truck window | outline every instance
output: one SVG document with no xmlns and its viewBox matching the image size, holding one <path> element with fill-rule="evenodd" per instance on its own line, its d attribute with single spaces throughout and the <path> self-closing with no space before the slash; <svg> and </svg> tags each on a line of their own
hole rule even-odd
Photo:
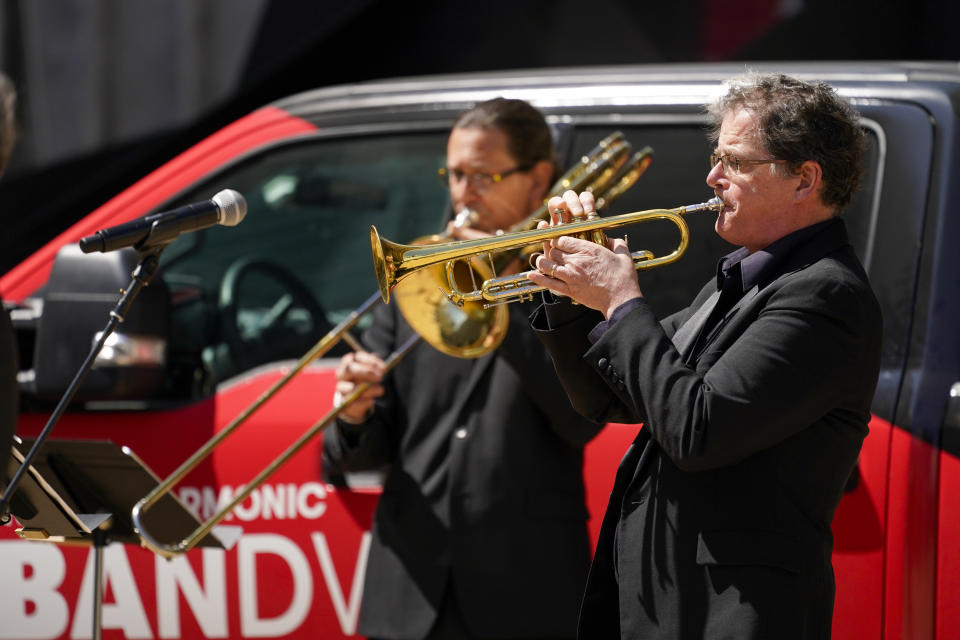
<svg viewBox="0 0 960 640">
<path fill-rule="evenodd" d="M 289 146 L 269 148 L 230 167 L 178 199 L 172 206 L 207 198 L 224 187 L 238 190 L 247 198 L 248 212 L 243 222 L 234 228 L 215 227 L 180 237 L 163 254 L 161 276 L 172 293 L 172 327 L 168 360 L 177 395 L 209 394 L 211 385 L 268 362 L 300 358 L 323 334 L 377 289 L 369 245 L 369 225 L 376 225 L 385 237 L 401 242 L 439 231 L 449 208 L 449 196 L 435 175 L 444 160 L 446 132 L 314 139 Z"/>
</svg>

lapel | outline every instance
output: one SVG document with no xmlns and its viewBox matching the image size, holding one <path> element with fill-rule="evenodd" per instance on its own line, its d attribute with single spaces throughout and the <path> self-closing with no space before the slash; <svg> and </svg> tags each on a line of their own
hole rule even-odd
<svg viewBox="0 0 960 640">
<path fill-rule="evenodd" d="M 686 360 L 687 352 L 692 346 L 702 327 L 719 300 L 720 294 L 719 290 L 711 294 L 694 314 L 677 330 L 672 338 L 675 347 L 680 354 L 682 359 Z"/>
<path fill-rule="evenodd" d="M 648 451 L 649 437 L 648 432 L 642 428 L 622 458 L 616 473 L 611 495 L 621 497 L 629 486 L 640 474 L 645 467 L 644 460 Z"/>
<path fill-rule="evenodd" d="M 690 361 L 696 360 L 703 352 L 717 337 L 732 318 L 736 315 L 739 310 L 745 306 L 756 296 L 759 291 L 759 285 L 755 284 L 750 290 L 746 292 L 722 318 L 714 325 L 710 331 L 699 344 L 699 347 L 696 352 L 690 354 Z"/>
</svg>

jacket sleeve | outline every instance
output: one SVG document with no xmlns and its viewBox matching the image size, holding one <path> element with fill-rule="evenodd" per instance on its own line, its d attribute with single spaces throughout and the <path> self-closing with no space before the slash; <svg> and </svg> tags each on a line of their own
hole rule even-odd
<svg viewBox="0 0 960 640">
<path fill-rule="evenodd" d="M 331 481 L 346 472 L 374 470 L 382 469 L 392 462 L 397 447 L 395 430 L 391 428 L 393 417 L 390 407 L 396 406 L 391 397 L 395 394 L 389 381 L 390 373 L 384 381 L 385 397 L 376 402 L 373 412 L 364 423 L 354 425 L 338 419 L 325 431 L 323 439 L 322 466 L 324 477 Z M 394 308 L 381 304 L 373 312 L 373 323 L 363 336 L 363 344 L 370 351 L 386 359 L 395 347 L 396 340 L 395 333 L 396 321 Z"/>
<path fill-rule="evenodd" d="M 587 335 L 603 317 L 599 313 L 563 302 L 565 315 L 561 323 L 551 324 L 547 317 L 546 307 L 542 304 L 529 318 L 534 333 L 544 346 L 564 392 L 577 413 L 596 423 L 617 422 L 635 423 L 641 420 L 611 389 L 606 382 L 584 359 L 584 354 L 592 347 Z"/>
<path fill-rule="evenodd" d="M 611 384 L 610 374 L 601 372 L 599 362 L 609 362 L 614 375 L 620 376 L 624 384 L 615 393 L 624 404 L 631 405 L 644 413 L 652 436 L 680 469 L 701 470 L 730 465 L 782 441 L 819 420 L 838 406 L 849 412 L 866 411 L 879 366 L 880 315 L 875 298 L 866 283 L 822 273 L 793 279 L 766 292 L 765 299 L 739 312 L 735 321 L 699 356 L 695 368 L 685 365 L 662 327 L 647 307 L 637 308 L 603 336 L 586 354 L 588 364 Z M 866 423 L 866 416 L 861 414 L 849 424 Z M 865 402 L 850 402 L 851 397 L 866 398 Z"/>
</svg>

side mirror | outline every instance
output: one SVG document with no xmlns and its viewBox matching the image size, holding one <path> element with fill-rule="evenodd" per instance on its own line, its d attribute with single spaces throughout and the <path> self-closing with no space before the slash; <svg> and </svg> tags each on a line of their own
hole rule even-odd
<svg viewBox="0 0 960 640">
<path fill-rule="evenodd" d="M 83 254 L 76 245 L 66 245 L 58 253 L 41 299 L 40 313 L 37 320 L 32 372 L 21 372 L 21 390 L 31 392 L 41 399 L 57 400 L 75 376 L 109 319 L 109 314 L 119 299 L 121 290 L 129 284 L 132 272 L 140 258 L 133 249 L 105 253 Z M 170 304 L 167 288 L 161 279 L 155 278 L 137 296 L 124 320 L 110 337 L 78 391 L 73 401 L 148 399 L 162 391 L 166 369 L 166 347 L 170 324 Z"/>
</svg>

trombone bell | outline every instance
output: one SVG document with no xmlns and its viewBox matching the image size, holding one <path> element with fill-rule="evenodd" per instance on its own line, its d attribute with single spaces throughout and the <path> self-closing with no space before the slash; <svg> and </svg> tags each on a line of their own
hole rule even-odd
<svg viewBox="0 0 960 640">
<path fill-rule="evenodd" d="M 370 238 L 377 281 L 380 295 L 384 303 L 389 303 L 390 292 L 396 282 L 395 273 L 395 265 L 403 255 L 399 250 L 400 245 L 381 238 L 375 226 L 370 227 Z"/>
</svg>

